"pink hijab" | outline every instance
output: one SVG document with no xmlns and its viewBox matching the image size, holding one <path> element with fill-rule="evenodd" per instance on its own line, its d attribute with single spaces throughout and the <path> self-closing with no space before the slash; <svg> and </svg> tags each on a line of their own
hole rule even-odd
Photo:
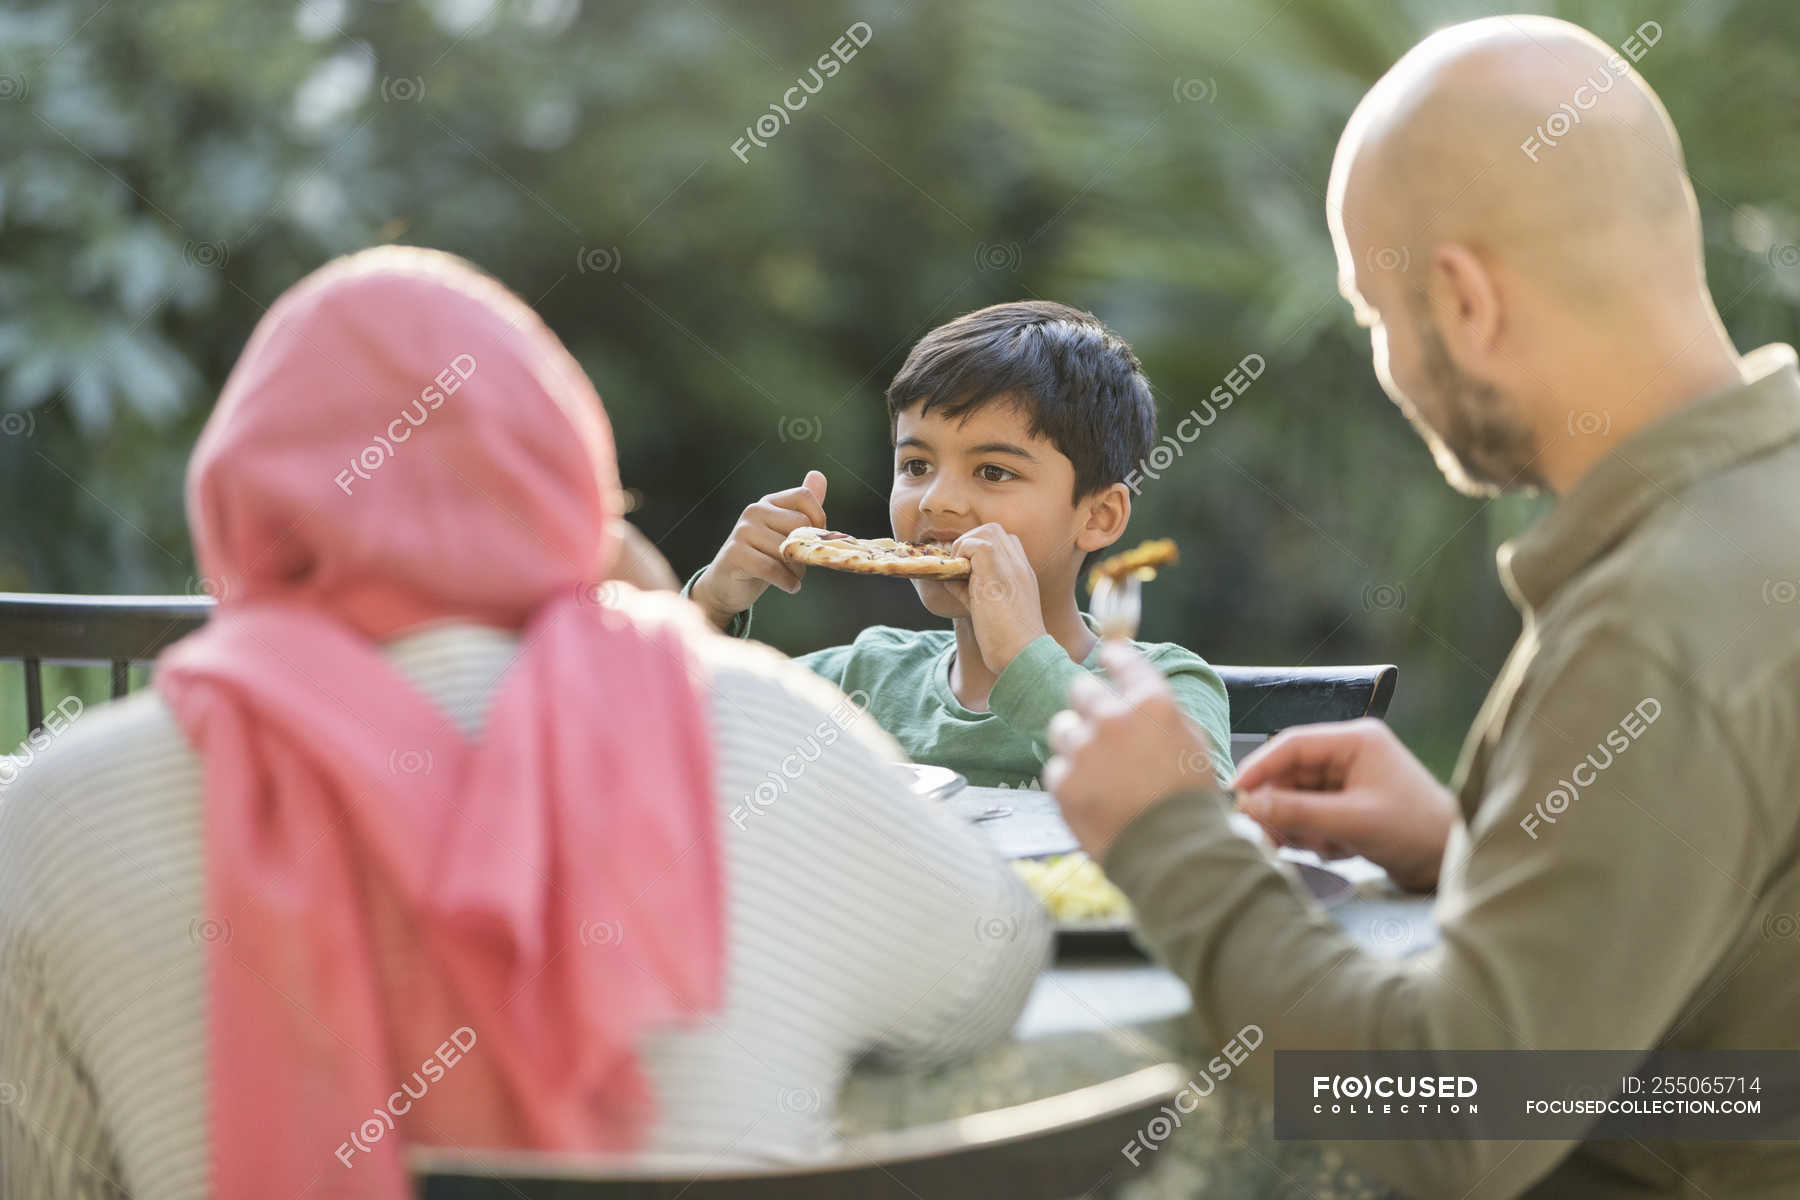
<svg viewBox="0 0 1800 1200">
<path fill-rule="evenodd" d="M 187 505 L 200 566 L 220 603 L 209 624 L 162 655 L 155 682 L 204 762 L 206 913 L 193 932 L 206 943 L 211 1165 L 214 1195 L 410 1196 L 403 1145 L 627 1150 L 642 1143 L 654 1113 L 637 1046 L 647 1031 L 718 1007 L 724 970 L 723 892 L 709 739 L 685 603 L 602 582 L 611 560 L 618 491 L 614 450 L 597 394 L 560 342 L 518 298 L 455 257 L 387 246 L 333 262 L 289 290 L 258 325 L 200 438 L 189 466 Z M 375 643 L 409 627 L 450 618 L 519 630 L 520 646 L 473 743 L 387 664 Z"/>
</svg>

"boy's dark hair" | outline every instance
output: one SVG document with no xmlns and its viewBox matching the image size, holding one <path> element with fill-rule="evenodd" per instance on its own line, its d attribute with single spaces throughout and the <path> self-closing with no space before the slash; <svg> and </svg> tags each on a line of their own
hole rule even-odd
<svg viewBox="0 0 1800 1200">
<path fill-rule="evenodd" d="M 998 399 L 1014 400 L 1027 414 L 1032 434 L 1046 437 L 1075 465 L 1075 500 L 1122 481 L 1155 442 L 1156 413 L 1150 386 L 1132 349 L 1090 313 L 1054 302 L 1033 300 L 997 304 L 968 313 L 930 331 L 916 343 L 886 391 L 892 439 L 900 414 L 923 402 L 922 415 L 935 411 L 957 420 Z"/>
</svg>

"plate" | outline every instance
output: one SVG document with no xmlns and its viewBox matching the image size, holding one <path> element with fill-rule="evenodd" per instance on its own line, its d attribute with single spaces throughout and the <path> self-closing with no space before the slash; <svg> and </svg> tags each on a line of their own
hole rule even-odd
<svg viewBox="0 0 1800 1200">
<path fill-rule="evenodd" d="M 1135 927 L 1131 922 L 1112 918 L 1093 918 L 1084 920 L 1060 921 L 1054 925 L 1055 956 L 1059 960 L 1076 958 L 1119 957 L 1148 958 L 1150 953 L 1135 939 Z"/>
<path fill-rule="evenodd" d="M 921 799 L 941 801 L 967 787 L 967 778 L 952 770 L 939 766 L 907 763 L 901 765 L 909 781 L 909 789 Z"/>
<path fill-rule="evenodd" d="M 1325 908 L 1332 908 L 1351 898 L 1355 891 L 1354 880 L 1336 871 L 1310 862 L 1298 861 L 1287 857 L 1278 851 L 1277 856 L 1283 858 L 1299 875 L 1317 901 Z"/>
<path fill-rule="evenodd" d="M 1130 919 L 1111 917 L 1056 921 L 1053 928 L 1057 958 L 1108 957 L 1121 956 L 1148 957 L 1148 950 L 1135 938 L 1135 925 Z M 1354 895 L 1354 881 L 1332 870 L 1308 862 L 1294 861 L 1278 854 L 1295 870 L 1309 891 L 1322 907 L 1333 908 Z"/>
<path fill-rule="evenodd" d="M 1033 789 L 1005 789 L 967 786 L 962 777 L 946 771 L 956 784 L 938 797 L 951 797 L 946 806 L 978 830 L 1001 856 L 1009 859 L 1044 858 L 1079 850 L 1078 842 L 1062 818 L 1059 807 L 1049 793 Z M 1058 956 L 1119 955 L 1143 956 L 1145 952 L 1135 940 L 1132 920 L 1115 917 L 1056 922 L 1055 932 Z M 1351 898 L 1355 890 L 1354 878 L 1318 863 L 1315 854 L 1284 848 L 1272 852 L 1292 869 L 1322 907 L 1333 908 Z M 1259 825 L 1245 814 L 1232 811 L 1230 818 L 1235 833 L 1270 849 Z M 913 771 L 941 771 L 945 769 L 914 766 Z"/>
</svg>

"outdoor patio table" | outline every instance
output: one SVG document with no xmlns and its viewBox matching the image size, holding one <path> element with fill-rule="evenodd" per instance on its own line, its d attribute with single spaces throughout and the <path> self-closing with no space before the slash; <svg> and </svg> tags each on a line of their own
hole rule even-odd
<svg viewBox="0 0 1800 1200">
<path fill-rule="evenodd" d="M 1190 1001 L 1186 986 L 1165 968 L 1141 957 L 1063 955 L 1041 976 L 1009 1040 L 972 1059 L 929 1072 L 903 1072 L 866 1065 L 853 1073 L 840 1100 L 840 1126 L 846 1135 L 902 1128 L 1016 1104 L 1099 1082 L 1156 1063 L 1172 1060 L 1193 1066 L 1197 1079 L 1220 1047 L 1199 1044 L 1185 1015 Z M 1268 1107 L 1262 1100 L 1227 1083 L 1217 1087 L 1162 1141 L 1145 1134 L 1138 1148 L 1139 1171 L 1121 1154 L 1114 1180 L 1071 1180 L 1070 1196 L 1115 1185 L 1126 1200 L 1202 1196 L 1303 1196 L 1321 1200 L 1387 1200 L 1400 1194 L 1355 1171 L 1329 1143 L 1274 1141 Z M 1325 864 L 1355 880 L 1356 894 L 1328 911 L 1366 950 L 1385 956 L 1409 955 L 1435 942 L 1431 896 L 1401 892 L 1376 866 L 1360 858 Z M 1283 854 L 1304 861 L 1319 861 L 1308 854 Z"/>
</svg>

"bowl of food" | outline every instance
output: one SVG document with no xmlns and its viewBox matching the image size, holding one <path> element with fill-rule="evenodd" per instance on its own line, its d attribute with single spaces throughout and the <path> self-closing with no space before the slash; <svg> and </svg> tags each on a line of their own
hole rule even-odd
<svg viewBox="0 0 1800 1200">
<path fill-rule="evenodd" d="M 1012 867 L 1053 918 L 1059 955 L 1107 953 L 1142 954 L 1132 936 L 1134 924 L 1130 902 L 1085 852 L 1075 852 L 1015 860 Z"/>
<path fill-rule="evenodd" d="M 1135 936 L 1135 919 L 1129 899 L 1105 875 L 1098 864 L 1082 851 L 1013 860 L 1012 867 L 1053 918 L 1058 957 L 1141 955 L 1147 953 Z M 1309 892 L 1323 907 L 1332 908 L 1352 898 L 1355 883 L 1344 875 L 1310 862 L 1293 860 L 1285 855 L 1279 855 Z"/>
</svg>

